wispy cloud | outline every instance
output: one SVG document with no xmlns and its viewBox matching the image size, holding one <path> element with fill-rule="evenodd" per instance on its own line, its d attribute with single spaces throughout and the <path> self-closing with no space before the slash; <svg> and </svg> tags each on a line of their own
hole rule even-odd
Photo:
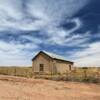
<svg viewBox="0 0 100 100">
<path fill-rule="evenodd" d="M 99 30 L 100 29 L 96 27 L 98 26 L 99 28 L 99 20 L 96 24 L 95 22 L 97 17 L 93 16 L 93 21 L 89 14 L 85 14 L 81 19 L 80 16 L 75 16 L 77 13 L 81 11 L 81 9 L 85 7 L 91 0 L 40 0 L 0 0 L 0 54 L 1 56 L 0 61 L 0 65 L 18 65 L 16 64 L 23 65 L 31 65 L 31 59 L 35 52 L 36 52 L 41 49 L 45 49 L 45 47 L 48 51 L 50 48 L 54 48 L 52 50 L 56 51 L 57 47 L 61 48 L 62 49 L 56 52 L 61 52 L 61 50 L 65 52 L 69 52 L 70 53 L 70 57 L 75 60 L 77 65 L 83 65 L 81 66 L 87 65 L 91 65 L 89 66 L 96 65 L 100 65 L 98 58 L 100 58 L 99 51 L 100 51 L 98 46 L 99 44 L 100 35 L 99 34 L 100 32 L 95 32 L 96 28 Z M 74 47 L 75 51 L 71 49 L 69 49 Z M 94 27 L 95 23 L 96 25 L 94 29 Z"/>
<path fill-rule="evenodd" d="M 71 34 L 78 29 L 80 28 L 82 23 L 81 23 L 80 19 L 77 18 L 67 21 L 71 23 L 73 23 L 71 22 L 75 23 L 75 25 L 72 29 L 66 30 L 63 29 L 58 27 L 59 28 L 55 27 L 57 28 L 52 27 L 54 28 L 50 27 L 47 31 L 47 34 L 45 34 L 49 36 L 49 40 L 48 38 L 47 43 L 62 45 L 66 46 L 71 45 L 71 44 L 74 39 L 78 39 L 76 40 L 79 41 L 81 40 L 77 40 L 82 36 L 78 35 L 74 34 L 75 35 Z"/>
<path fill-rule="evenodd" d="M 19 65 L 17 66 L 24 65 L 30 65 L 32 57 L 35 53 L 39 47 L 34 43 L 28 43 L 24 44 L 11 42 L 7 43 L 9 42 L 0 41 L 0 54 L 1 56 L 0 61 L 1 61 L 0 65 L 4 66 L 9 65 Z M 31 54 L 29 50 L 32 50 L 32 52 Z M 24 62 L 25 60 L 25 64 Z"/>
<path fill-rule="evenodd" d="M 75 59 L 76 63 L 76 66 L 80 66 L 87 67 L 85 66 L 95 67 L 95 66 L 99 67 L 100 65 L 99 61 L 100 63 L 100 47 L 99 49 L 100 42 L 96 42 L 91 44 L 90 45 L 89 43 L 88 48 L 86 48 L 80 51 L 74 52 L 76 53 L 72 55 L 74 56 L 76 60 Z"/>
<path fill-rule="evenodd" d="M 84 0 L 80 2 L 80 0 L 66 0 L 60 1 L 62 0 L 56 1 L 58 0 L 53 1 L 45 0 L 31 0 L 27 1 L 27 0 L 25 2 L 22 0 L 5 0 L 1 0 L 0 3 L 0 18 L 1 16 L 0 25 L 0 30 L 5 30 L 9 28 L 10 28 L 9 31 L 12 28 L 23 30 L 31 30 L 45 28 L 45 26 L 48 26 L 59 23 L 64 18 L 72 17 L 75 13 L 81 9 L 87 2 L 87 0 Z M 59 8 L 60 6 L 60 10 Z"/>
</svg>

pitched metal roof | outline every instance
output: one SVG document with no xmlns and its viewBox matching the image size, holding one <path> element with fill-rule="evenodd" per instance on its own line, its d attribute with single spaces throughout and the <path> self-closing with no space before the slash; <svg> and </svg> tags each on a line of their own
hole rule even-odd
<svg viewBox="0 0 100 100">
<path fill-rule="evenodd" d="M 39 51 L 42 52 L 46 54 L 52 58 L 55 59 L 61 60 L 72 63 L 74 62 L 70 61 L 69 61 L 64 57 L 53 53 L 45 51 Z"/>
</svg>

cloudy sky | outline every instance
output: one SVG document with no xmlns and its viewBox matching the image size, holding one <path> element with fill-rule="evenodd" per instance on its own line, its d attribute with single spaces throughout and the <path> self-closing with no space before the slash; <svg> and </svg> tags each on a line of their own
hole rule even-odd
<svg viewBox="0 0 100 100">
<path fill-rule="evenodd" d="M 75 66 L 100 66 L 100 0 L 0 0 L 0 66 L 13 65 L 20 66 L 24 66 L 31 65 L 31 60 L 36 53 L 41 50 L 45 50 L 51 52 L 61 55 L 65 57 L 69 60 L 71 60 L 75 62 Z"/>
</svg>

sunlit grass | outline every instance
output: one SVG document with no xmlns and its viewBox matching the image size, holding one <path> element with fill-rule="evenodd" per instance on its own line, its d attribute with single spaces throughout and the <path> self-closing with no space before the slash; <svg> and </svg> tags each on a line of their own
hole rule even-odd
<svg viewBox="0 0 100 100">
<path fill-rule="evenodd" d="M 74 70 L 70 71 L 65 71 L 67 72 L 63 74 L 57 73 L 59 74 L 48 74 L 44 75 L 36 74 L 38 75 L 33 75 L 32 67 L 0 67 L 0 74 L 3 75 L 8 75 L 15 76 L 26 77 L 30 78 L 34 76 L 34 78 L 42 78 L 54 80 L 58 80 L 71 81 L 87 82 L 92 82 L 99 83 L 100 81 L 100 68 L 75 68 Z"/>
<path fill-rule="evenodd" d="M 0 67 L 0 74 L 5 75 L 19 76 L 24 77 L 32 77 L 32 67 Z"/>
</svg>

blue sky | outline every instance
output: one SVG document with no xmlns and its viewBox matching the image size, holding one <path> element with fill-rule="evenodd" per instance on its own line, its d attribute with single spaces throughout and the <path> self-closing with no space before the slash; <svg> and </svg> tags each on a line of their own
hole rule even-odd
<svg viewBox="0 0 100 100">
<path fill-rule="evenodd" d="M 7 66 L 5 65 L 14 66 L 12 65 L 19 66 L 26 66 L 31 65 L 31 60 L 37 52 L 41 50 L 45 50 L 51 52 L 61 55 L 65 57 L 69 60 L 71 60 L 75 62 L 75 66 L 100 66 L 100 0 L 0 0 L 0 57 L 0 66 Z"/>
</svg>

